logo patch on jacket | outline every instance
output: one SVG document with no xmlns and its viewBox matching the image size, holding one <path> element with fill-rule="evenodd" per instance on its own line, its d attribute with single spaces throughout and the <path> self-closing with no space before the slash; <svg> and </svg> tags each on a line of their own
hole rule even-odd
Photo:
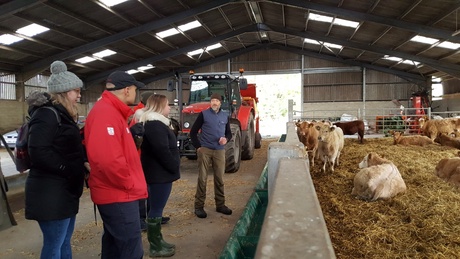
<svg viewBox="0 0 460 259">
<path fill-rule="evenodd" d="M 109 135 L 114 135 L 115 134 L 114 129 L 113 127 L 107 127 L 107 131 Z"/>
</svg>

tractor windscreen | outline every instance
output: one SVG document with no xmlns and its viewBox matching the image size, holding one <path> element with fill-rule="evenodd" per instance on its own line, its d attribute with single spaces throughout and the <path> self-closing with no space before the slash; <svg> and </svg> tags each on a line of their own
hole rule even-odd
<svg viewBox="0 0 460 259">
<path fill-rule="evenodd" d="M 222 97 L 222 106 L 228 103 L 226 92 L 227 84 L 228 81 L 225 79 L 221 80 L 217 80 L 213 79 L 214 80 L 195 80 L 191 81 L 191 88 L 190 93 L 189 104 L 201 102 L 210 102 L 210 96 L 214 93 L 219 93 Z"/>
</svg>

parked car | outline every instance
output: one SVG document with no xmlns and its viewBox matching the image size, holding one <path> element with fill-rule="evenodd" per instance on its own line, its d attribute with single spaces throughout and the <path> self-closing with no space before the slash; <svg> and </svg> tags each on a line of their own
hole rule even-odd
<svg viewBox="0 0 460 259">
<path fill-rule="evenodd" d="M 4 134 L 3 133 L 3 138 L 4 138 L 7 144 L 10 149 L 14 149 L 15 147 L 16 141 L 18 136 L 18 132 L 15 130 Z M 0 141 L 2 147 L 5 147 L 3 141 Z"/>
</svg>

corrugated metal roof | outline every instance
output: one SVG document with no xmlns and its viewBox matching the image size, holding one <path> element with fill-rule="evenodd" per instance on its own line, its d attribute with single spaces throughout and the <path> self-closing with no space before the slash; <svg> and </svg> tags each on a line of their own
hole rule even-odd
<svg viewBox="0 0 460 259">
<path fill-rule="evenodd" d="M 460 2 L 451 0 L 421 0 L 417 1 L 401 0 L 370 1 L 364 0 L 333 1 L 326 0 L 297 1 L 293 0 L 253 1 L 223 0 L 150 0 L 128 1 L 112 7 L 104 6 L 99 0 L 83 1 L 49 0 L 34 1 L 29 0 L 0 1 L 0 35 L 7 33 L 15 35 L 18 28 L 34 23 L 47 27 L 49 31 L 10 45 L 0 45 L 0 71 L 22 74 L 25 79 L 40 73 L 47 74 L 53 60 L 63 60 L 72 72 L 84 79 L 87 86 L 102 82 L 111 71 L 135 69 L 141 65 L 152 64 L 155 68 L 134 75 L 137 79 L 147 83 L 187 71 L 197 64 L 218 58 L 233 57 L 242 49 L 274 48 L 308 56 L 320 57 L 354 66 L 358 65 L 379 71 L 390 72 L 415 83 L 424 84 L 427 76 L 436 76 L 445 79 L 460 78 L 459 51 L 410 41 L 412 37 L 419 35 L 460 44 L 460 36 L 456 34 L 460 28 L 457 16 Z M 156 36 L 156 32 L 177 27 L 195 20 L 199 21 L 203 26 L 162 39 Z M 318 14 L 358 22 L 358 28 L 345 27 L 329 22 L 311 21 L 309 14 Z M 74 60 L 108 48 L 118 53 L 83 65 Z M 201 56 L 188 56 L 187 52 L 204 47 L 220 42 L 224 47 L 204 52 Z M 304 38 L 341 45 L 340 49 L 305 43 Z M 383 59 L 386 55 L 419 62 L 418 66 Z"/>
</svg>

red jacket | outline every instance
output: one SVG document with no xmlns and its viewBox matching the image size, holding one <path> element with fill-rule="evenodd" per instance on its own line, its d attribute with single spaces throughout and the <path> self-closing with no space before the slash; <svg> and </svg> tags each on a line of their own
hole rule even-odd
<svg viewBox="0 0 460 259">
<path fill-rule="evenodd" d="M 128 202 L 137 200 L 147 198 L 147 187 L 138 153 L 126 120 L 133 112 L 130 107 L 123 103 L 118 98 L 108 91 L 104 91 L 100 100 L 96 103 L 89 113 L 85 125 L 85 140 L 88 157 L 91 168 L 89 180 L 89 185 L 92 199 L 95 204 L 108 204 L 118 202 Z"/>
<path fill-rule="evenodd" d="M 137 110 L 142 109 L 145 107 L 143 103 L 142 105 L 142 102 L 139 102 L 138 105 L 137 105 L 133 108 L 133 112 L 135 112 L 132 114 L 135 114 Z M 135 118 L 135 115 L 133 115 L 131 120 L 129 124 L 129 128 L 130 127 L 137 123 L 139 119 Z"/>
<path fill-rule="evenodd" d="M 135 112 L 139 109 L 141 109 L 145 107 L 145 105 L 141 102 L 139 102 L 138 105 L 133 108 L 134 113 Z"/>
</svg>

